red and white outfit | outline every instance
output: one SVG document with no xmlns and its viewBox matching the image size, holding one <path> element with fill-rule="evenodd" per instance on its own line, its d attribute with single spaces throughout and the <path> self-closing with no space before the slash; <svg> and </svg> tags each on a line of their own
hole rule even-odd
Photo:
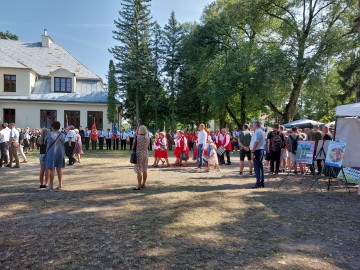
<svg viewBox="0 0 360 270">
<path fill-rule="evenodd" d="M 167 151 L 168 142 L 166 138 L 165 137 L 163 138 L 159 138 L 159 146 L 160 148 L 158 154 L 158 158 L 166 158 L 164 159 L 168 158 L 168 149 Z"/>
<path fill-rule="evenodd" d="M 160 145 L 160 138 L 156 138 L 154 141 L 153 145 L 154 157 L 154 158 L 158 158 L 159 157 Z"/>
<path fill-rule="evenodd" d="M 218 131 L 215 135 L 215 143 L 217 147 L 218 148 L 223 145 L 224 135 L 219 132 Z"/>
<path fill-rule="evenodd" d="M 185 152 L 186 154 L 186 158 L 188 161 L 189 157 L 189 150 L 187 142 L 187 139 L 183 134 L 180 138 L 179 142 L 180 150 L 180 154 L 181 156 L 181 152 Z"/>
<path fill-rule="evenodd" d="M 226 131 L 225 136 L 224 135 L 222 141 L 222 145 L 226 150 L 230 150 L 230 151 L 232 150 L 232 146 L 230 138 L 231 138 L 230 134 L 231 133 L 227 132 Z"/>
<path fill-rule="evenodd" d="M 174 155 L 177 159 L 180 159 L 181 153 L 180 145 L 180 141 L 181 137 L 179 139 L 178 137 L 174 139 L 175 146 Z"/>
</svg>

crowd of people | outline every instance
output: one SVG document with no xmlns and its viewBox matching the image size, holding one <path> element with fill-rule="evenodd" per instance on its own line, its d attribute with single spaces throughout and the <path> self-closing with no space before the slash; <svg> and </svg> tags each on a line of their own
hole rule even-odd
<svg viewBox="0 0 360 270">
<path fill-rule="evenodd" d="M 235 176 L 244 177 L 245 157 L 248 161 L 249 177 L 255 173 L 256 181 L 254 188 L 264 187 L 264 168 L 263 159 L 265 159 L 265 168 L 273 175 L 292 170 L 294 174 L 304 174 L 306 164 L 296 164 L 296 149 L 297 141 L 302 140 L 318 141 L 332 139 L 331 130 L 325 125 L 320 132 L 319 126 L 314 126 L 312 130 L 306 128 L 302 130 L 294 126 L 290 131 L 278 124 L 274 125 L 272 130 L 266 133 L 260 122 L 255 121 L 250 125 L 246 124 L 240 129 L 236 129 L 231 132 L 226 129 L 208 130 L 202 122 L 197 131 L 179 130 L 175 132 L 156 131 L 154 135 L 143 125 L 136 131 L 123 129 L 115 134 L 111 131 L 98 130 L 96 141 L 91 135 L 91 130 L 82 128 L 76 129 L 72 125 L 60 131 L 60 122 L 54 122 L 51 129 L 22 129 L 16 128 L 14 123 L 2 123 L 0 134 L 1 156 L 0 166 L 5 166 L 11 168 L 20 168 L 19 155 L 23 156 L 23 163 L 27 162 L 26 154 L 30 151 L 38 149 L 40 153 L 40 188 L 46 188 L 53 189 L 54 172 L 57 171 L 59 182 L 57 189 L 62 189 L 62 170 L 65 166 L 65 155 L 68 159 L 68 166 L 81 162 L 81 156 L 83 152 L 83 145 L 87 151 L 91 146 L 91 150 L 130 150 L 137 149 L 137 159 L 143 161 L 135 163 L 135 171 L 138 175 L 138 183 L 137 190 L 144 188 L 147 177 L 148 158 L 148 151 L 153 151 L 154 159 L 151 167 L 167 167 L 174 166 L 189 167 L 189 159 L 196 160 L 196 170 L 201 171 L 205 166 L 205 171 L 209 171 L 212 167 L 220 172 L 220 165 L 231 165 L 231 152 L 239 151 L 240 164 L 239 171 Z M 316 165 L 318 175 L 322 170 L 322 162 L 318 160 Z M 173 152 L 176 160 L 171 164 L 169 160 L 169 151 Z M 312 174 L 316 173 L 311 166 Z"/>
</svg>

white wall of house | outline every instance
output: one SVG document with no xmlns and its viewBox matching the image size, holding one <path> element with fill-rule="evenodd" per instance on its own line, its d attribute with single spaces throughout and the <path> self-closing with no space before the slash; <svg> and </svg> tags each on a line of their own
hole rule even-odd
<svg viewBox="0 0 360 270">
<path fill-rule="evenodd" d="M 36 75 L 32 70 L 28 69 L 3 68 L 0 68 L 0 95 L 4 96 L 8 95 L 17 96 L 26 96 L 30 95 L 31 89 L 35 84 L 36 76 Z M 4 92 L 4 75 L 16 75 L 16 92 Z"/>
<path fill-rule="evenodd" d="M 87 104 L 77 103 L 60 103 L 38 102 L 31 102 L 23 101 L 19 102 L 15 101 L 0 102 L 0 122 L 3 122 L 4 118 L 3 111 L 4 113 L 4 109 L 15 109 L 15 123 L 17 127 L 41 128 L 40 123 L 40 110 L 57 110 L 57 122 L 58 120 L 63 128 L 64 122 L 64 110 L 76 111 L 80 111 L 80 124 L 84 129 L 87 125 L 87 119 L 88 111 L 103 111 L 103 127 L 105 130 L 108 128 L 112 129 L 112 123 L 108 123 L 107 118 L 107 104 L 93 104 L 85 103 Z"/>
</svg>

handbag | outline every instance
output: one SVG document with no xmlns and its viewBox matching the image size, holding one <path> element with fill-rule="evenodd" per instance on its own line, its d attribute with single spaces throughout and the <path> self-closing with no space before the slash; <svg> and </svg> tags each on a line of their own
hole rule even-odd
<svg viewBox="0 0 360 270">
<path fill-rule="evenodd" d="M 187 157 L 186 152 L 181 152 L 181 160 L 187 160 Z"/>
<path fill-rule="evenodd" d="M 130 159 L 130 163 L 135 164 L 137 164 L 137 158 L 136 151 L 133 151 L 131 154 Z"/>
<path fill-rule="evenodd" d="M 137 142 L 138 138 L 136 136 L 135 141 L 135 145 L 131 154 L 130 159 L 130 163 L 135 164 L 137 164 L 137 153 L 136 155 Z"/>
<path fill-rule="evenodd" d="M 223 155 L 226 150 L 223 146 L 220 146 L 217 150 L 217 154 L 221 156 L 222 155 Z"/>
</svg>

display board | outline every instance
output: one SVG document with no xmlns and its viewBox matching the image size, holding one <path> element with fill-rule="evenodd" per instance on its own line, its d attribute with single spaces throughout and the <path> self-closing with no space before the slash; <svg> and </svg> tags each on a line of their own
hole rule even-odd
<svg viewBox="0 0 360 270">
<path fill-rule="evenodd" d="M 315 141 L 298 141 L 298 143 L 296 155 L 296 161 L 297 163 L 301 163 L 312 164 L 313 162 L 314 155 Z"/>
<path fill-rule="evenodd" d="M 344 158 L 342 166 L 345 167 L 360 167 L 360 145 L 359 141 L 360 135 L 360 119 L 356 118 L 337 118 L 336 125 L 336 134 L 335 139 L 341 141 L 347 141 L 347 149 Z"/>
<path fill-rule="evenodd" d="M 344 171 L 340 171 L 338 177 L 336 178 L 343 179 L 344 179 L 344 172 L 347 182 L 352 183 L 359 183 L 360 181 L 360 168 L 358 167 L 350 168 L 352 167 L 347 167 L 342 170 Z"/>
<path fill-rule="evenodd" d="M 325 165 L 333 167 L 341 168 L 343 165 L 344 155 L 345 157 L 346 142 L 336 141 L 330 141 L 328 149 L 326 153 Z"/>
</svg>

